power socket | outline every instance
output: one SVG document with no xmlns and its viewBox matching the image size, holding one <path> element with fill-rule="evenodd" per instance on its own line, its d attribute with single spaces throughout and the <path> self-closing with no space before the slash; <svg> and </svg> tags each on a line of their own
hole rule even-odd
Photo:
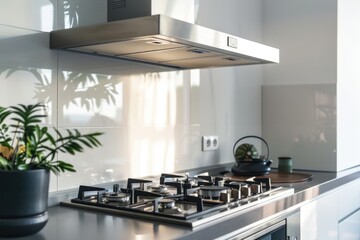
<svg viewBox="0 0 360 240">
<path fill-rule="evenodd" d="M 219 147 L 219 140 L 218 136 L 203 136 L 202 139 L 202 151 L 210 151 L 217 150 Z"/>
</svg>

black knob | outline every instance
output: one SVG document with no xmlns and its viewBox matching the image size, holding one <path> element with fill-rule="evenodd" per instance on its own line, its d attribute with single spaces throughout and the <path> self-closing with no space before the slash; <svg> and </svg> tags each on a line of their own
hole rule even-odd
<svg viewBox="0 0 360 240">
<path fill-rule="evenodd" d="M 114 184 L 113 187 L 113 191 L 114 193 L 118 193 L 119 191 L 119 184 Z"/>
</svg>

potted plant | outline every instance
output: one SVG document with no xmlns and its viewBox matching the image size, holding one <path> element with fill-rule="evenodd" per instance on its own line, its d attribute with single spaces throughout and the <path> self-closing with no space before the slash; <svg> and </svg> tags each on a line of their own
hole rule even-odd
<svg viewBox="0 0 360 240">
<path fill-rule="evenodd" d="M 0 237 L 10 237 L 23 236 L 33 234 L 39 231 L 44 227 L 48 220 L 47 207 L 50 171 L 57 175 L 66 171 L 76 172 L 73 165 L 57 159 L 57 153 L 67 153 L 73 155 L 84 150 L 85 147 L 90 148 L 101 146 L 101 144 L 98 138 L 102 133 L 97 132 L 86 134 L 82 134 L 76 129 L 70 130 L 68 129 L 62 132 L 55 128 L 51 129 L 45 126 L 40 125 L 42 121 L 46 116 L 43 104 L 39 103 L 31 105 L 19 105 L 7 107 L 0 107 L 0 224 Z"/>
</svg>

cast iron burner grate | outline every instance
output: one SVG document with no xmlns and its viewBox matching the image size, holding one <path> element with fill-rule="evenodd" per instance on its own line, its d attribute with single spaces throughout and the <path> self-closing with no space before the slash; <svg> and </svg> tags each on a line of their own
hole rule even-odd
<svg viewBox="0 0 360 240">
<path fill-rule="evenodd" d="M 239 182 L 217 177 L 208 177 L 210 176 L 192 178 L 181 176 L 183 175 L 162 174 L 158 183 L 147 180 L 130 178 L 126 187 L 120 189 L 118 184 L 113 185 L 113 192 L 109 192 L 105 188 L 101 188 L 90 186 L 80 186 L 77 198 L 62 202 L 61 205 L 66 206 L 91 210 L 152 221 L 160 221 L 166 223 L 181 225 L 189 227 L 195 227 L 232 214 L 240 214 L 242 212 L 291 195 L 295 192 L 292 188 L 272 187 L 270 179 L 253 179 Z M 152 186 L 169 186 L 174 188 L 172 193 L 166 192 L 166 194 L 160 192 L 146 191 L 150 189 L 144 186 L 147 184 L 152 184 Z M 115 200 L 110 201 L 109 196 L 115 197 Z"/>
</svg>

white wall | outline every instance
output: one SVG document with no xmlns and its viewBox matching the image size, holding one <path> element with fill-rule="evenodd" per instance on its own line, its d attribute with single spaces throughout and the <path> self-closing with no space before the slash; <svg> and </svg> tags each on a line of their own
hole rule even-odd
<svg viewBox="0 0 360 240">
<path fill-rule="evenodd" d="M 355 23 L 360 22 L 359 9 L 360 11 L 360 2 L 355 0 L 342 0 L 338 2 L 338 44 L 337 53 L 338 57 L 337 88 L 338 101 L 337 102 L 337 134 L 338 136 L 337 147 L 338 169 L 340 170 L 355 166 L 360 164 L 360 160 L 356 157 L 360 133 L 360 128 L 358 124 L 360 121 L 360 73 L 360 25 Z"/>
<path fill-rule="evenodd" d="M 60 159 L 74 163 L 77 173 L 66 173 L 57 178 L 52 175 L 51 182 L 51 191 L 74 188 L 81 184 L 94 184 L 160 173 L 233 161 L 232 146 L 236 139 L 247 134 L 261 134 L 261 93 L 262 75 L 261 66 L 236 67 L 210 70 L 179 71 L 112 59 L 49 49 L 49 30 L 58 29 L 103 22 L 107 21 L 105 0 L 39 1 L 31 4 L 23 0 L 5 1 L 0 9 L 0 77 L 2 89 L 6 89 L 0 96 L 0 102 L 3 106 L 20 103 L 46 102 L 50 110 L 49 125 L 63 128 L 76 128 L 84 132 L 101 131 L 106 133 L 101 138 L 104 147 L 90 150 L 76 156 L 60 155 Z M 196 13 L 195 18 L 198 23 L 261 42 L 261 1 L 238 1 L 230 0 L 222 1 L 220 7 L 218 1 L 206 1 L 198 0 L 195 5 Z M 201 136 L 207 134 L 217 134 L 220 139 L 220 149 L 216 152 L 201 153 Z M 65 10 L 64 3 L 71 3 L 70 11 Z M 6 35 L 9 39 L 1 39 Z"/>
<path fill-rule="evenodd" d="M 360 5 L 359 1 L 353 0 L 339 1 L 333 0 L 307 1 L 295 1 L 276 0 L 269 2 L 264 0 L 264 41 L 281 49 L 281 64 L 264 67 L 263 108 L 263 135 L 271 138 L 270 143 L 273 147 L 273 159 L 282 154 L 293 155 L 295 168 L 334 171 L 339 171 L 359 165 L 360 161 L 355 157 L 360 129 L 356 124 L 360 119 L 360 111 L 356 104 L 359 100 L 360 85 L 359 81 L 360 75 L 359 67 L 360 63 L 360 28 L 357 23 L 360 19 L 359 15 Z"/>
<path fill-rule="evenodd" d="M 337 104 L 336 100 L 337 66 L 337 0 L 324 0 L 314 1 L 310 0 L 300 1 L 275 0 L 273 1 L 264 1 L 264 41 L 275 46 L 280 49 L 280 64 L 264 66 L 264 82 L 262 99 L 263 115 L 263 136 L 269 139 L 269 144 L 271 148 L 271 156 L 275 161 L 273 166 L 277 166 L 277 157 L 283 155 L 293 156 L 294 162 L 294 168 L 301 169 L 336 171 L 337 167 L 336 149 L 337 141 L 336 131 L 337 123 Z"/>
<path fill-rule="evenodd" d="M 193 85 L 193 89 L 197 94 L 192 94 L 191 109 L 192 132 L 199 136 L 215 134 L 219 136 L 221 148 L 219 152 L 207 152 L 203 153 L 199 151 L 200 147 L 199 142 L 195 143 L 192 149 L 192 161 L 201 164 L 234 162 L 234 158 L 232 152 L 233 144 L 240 138 L 246 135 L 261 135 L 261 96 L 262 74 L 262 65 L 255 66 L 233 67 L 204 70 L 200 70 L 200 84 L 198 89 Z M 261 1 L 233 0 L 222 1 L 220 6 L 218 0 L 198 0 L 196 23 L 203 26 L 208 27 L 255 41 L 262 42 Z"/>
<path fill-rule="evenodd" d="M 265 66 L 266 72 L 264 79 L 265 85 L 280 85 L 332 83 L 336 83 L 336 73 L 337 55 L 336 51 L 337 39 L 337 0 L 319 0 L 315 1 L 309 0 L 298 1 L 294 0 L 274 0 L 272 1 L 263 1 L 264 5 L 264 41 L 280 49 L 280 64 Z"/>
</svg>

